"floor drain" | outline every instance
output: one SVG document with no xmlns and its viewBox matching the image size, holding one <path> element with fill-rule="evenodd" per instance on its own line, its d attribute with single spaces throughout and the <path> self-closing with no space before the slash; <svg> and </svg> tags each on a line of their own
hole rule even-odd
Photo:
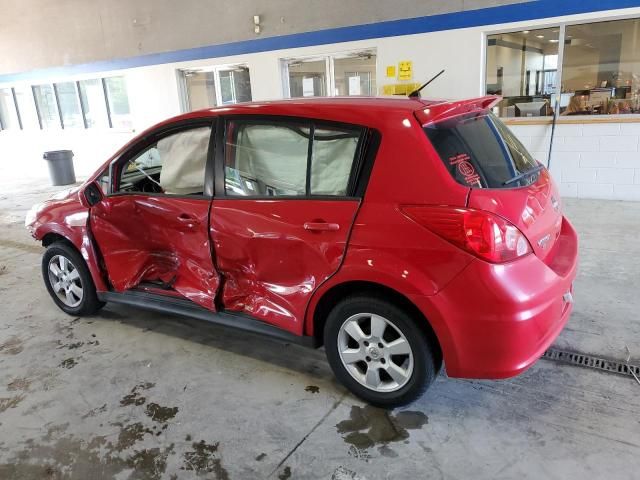
<svg viewBox="0 0 640 480">
<path fill-rule="evenodd" d="M 640 376 L 640 366 L 636 365 L 628 365 L 624 362 L 606 359 L 582 353 L 566 351 L 554 348 L 549 348 L 542 357 L 551 360 L 574 365 L 603 371 L 633 377 L 634 372 L 636 376 Z"/>
</svg>

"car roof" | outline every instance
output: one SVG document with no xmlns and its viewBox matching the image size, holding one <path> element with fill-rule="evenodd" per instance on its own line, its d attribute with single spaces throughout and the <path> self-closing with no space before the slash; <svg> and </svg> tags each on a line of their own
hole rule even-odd
<svg viewBox="0 0 640 480">
<path fill-rule="evenodd" d="M 194 111 L 170 118 L 154 126 L 150 130 L 178 121 L 215 117 L 219 115 L 265 115 L 316 118 L 356 124 L 379 123 L 388 115 L 392 113 L 410 115 L 417 111 L 422 123 L 426 123 L 431 119 L 439 119 L 472 109 L 485 109 L 497 102 L 500 97 L 488 96 L 465 100 L 450 100 L 397 97 L 357 97 L 314 97 L 242 103 L 221 106 Z"/>
<path fill-rule="evenodd" d="M 431 100 L 404 97 L 323 97 L 295 98 L 279 100 L 240 103 L 198 110 L 172 118 L 175 120 L 198 117 L 215 116 L 222 114 L 244 114 L 283 115 L 285 111 L 287 115 L 295 116 L 300 115 L 305 116 L 309 109 L 313 107 L 314 113 L 329 112 L 344 108 L 352 110 L 365 110 L 369 113 L 373 110 L 386 111 L 390 110 L 412 112 L 433 104 L 447 103 L 443 100 Z"/>
</svg>

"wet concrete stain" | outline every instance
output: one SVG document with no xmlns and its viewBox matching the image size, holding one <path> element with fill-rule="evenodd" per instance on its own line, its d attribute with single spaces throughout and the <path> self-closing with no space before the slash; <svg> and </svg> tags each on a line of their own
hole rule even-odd
<svg viewBox="0 0 640 480">
<path fill-rule="evenodd" d="M 27 391 L 31 384 L 31 380 L 26 378 L 16 378 L 7 385 L 8 391 Z"/>
<path fill-rule="evenodd" d="M 68 369 L 75 367 L 78 363 L 75 358 L 67 358 L 61 362 L 59 366 Z"/>
<path fill-rule="evenodd" d="M 285 466 L 284 470 L 283 471 L 278 477 L 279 480 L 287 480 L 291 478 L 291 469 L 289 466 Z"/>
<path fill-rule="evenodd" d="M 161 406 L 156 403 L 149 403 L 146 408 L 145 413 L 154 421 L 164 423 L 173 418 L 174 418 L 178 411 L 178 407 L 167 407 Z"/>
<path fill-rule="evenodd" d="M 352 456 L 353 458 L 367 462 L 371 459 L 371 455 L 368 451 L 367 449 L 362 449 L 358 448 L 351 444 L 348 451 L 348 455 Z"/>
<path fill-rule="evenodd" d="M 19 338 L 14 336 L 10 338 L 6 341 L 0 345 L 0 353 L 5 353 L 11 355 L 16 355 L 23 351 L 23 341 Z"/>
<path fill-rule="evenodd" d="M 6 273 L 7 273 L 7 269 L 6 265 L 2 265 L 1 267 L 0 265 L 0 275 L 2 275 Z"/>
<path fill-rule="evenodd" d="M 378 451 L 383 457 L 394 458 L 398 457 L 398 453 L 385 444 L 379 447 L 378 446 Z"/>
<path fill-rule="evenodd" d="M 345 434 L 343 437 L 344 441 L 359 449 L 366 449 L 371 447 L 405 440 L 409 438 L 409 430 L 419 429 L 428 423 L 428 418 L 424 413 L 416 411 L 402 411 L 395 415 L 391 414 L 386 410 L 370 406 L 361 407 L 353 406 L 350 413 L 350 419 L 339 422 L 336 426 L 338 433 Z"/>
<path fill-rule="evenodd" d="M 306 387 L 305 386 L 305 391 L 312 393 L 319 393 L 319 387 L 314 385 L 310 385 Z"/>
<path fill-rule="evenodd" d="M 18 404 L 24 400 L 25 395 L 15 395 L 17 396 L 10 397 L 0 398 L 0 414 L 11 408 L 15 408 Z"/>
<path fill-rule="evenodd" d="M 53 437 L 63 433 L 68 424 L 50 427 L 47 435 L 38 440 L 30 439 L 25 442 L 25 447 L 4 464 L 0 464 L 0 478 L 28 480 L 44 479 L 59 480 L 85 480 L 89 478 L 126 478 L 130 480 L 161 480 L 165 472 L 169 455 L 175 454 L 173 443 L 164 448 L 157 447 L 134 450 L 127 455 L 122 456 L 123 451 L 134 446 L 145 435 L 145 428 L 135 424 L 124 427 L 116 443 L 108 442 L 104 436 L 94 437 L 88 441 L 68 436 Z"/>
<path fill-rule="evenodd" d="M 204 440 L 192 443 L 192 450 L 183 454 L 184 463 L 181 470 L 193 471 L 198 474 L 207 473 L 213 473 L 218 480 L 229 480 L 229 476 L 227 470 L 222 466 L 220 458 L 216 456 L 219 446 L 219 442 L 208 444 Z"/>
<path fill-rule="evenodd" d="M 267 456 L 264 452 L 255 457 L 256 462 L 257 461 L 261 461 Z"/>
<path fill-rule="evenodd" d="M 107 405 L 106 403 L 101 406 L 102 407 L 97 407 L 93 409 L 92 409 L 84 415 L 83 414 L 82 419 L 87 419 L 85 418 L 93 417 L 101 413 L 103 413 L 107 411 Z"/>
<path fill-rule="evenodd" d="M 137 385 L 132 388 L 129 394 L 125 395 L 120 402 L 121 407 L 122 406 L 134 405 L 138 406 L 142 405 L 146 402 L 146 398 L 141 396 L 140 392 L 144 390 L 148 390 L 156 385 L 150 382 L 146 382 Z"/>
</svg>

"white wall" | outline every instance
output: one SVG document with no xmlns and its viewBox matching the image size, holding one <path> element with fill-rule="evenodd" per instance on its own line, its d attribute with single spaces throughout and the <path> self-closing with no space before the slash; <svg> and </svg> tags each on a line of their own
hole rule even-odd
<svg viewBox="0 0 640 480">
<path fill-rule="evenodd" d="M 561 194 L 566 197 L 626 200 L 640 201 L 640 123 L 608 123 L 604 124 L 557 124 L 553 142 L 553 154 L 551 160 L 551 172 L 555 180 L 560 183 Z M 547 125 L 510 125 L 510 127 L 537 160 L 547 163 L 551 127 Z"/>
<path fill-rule="evenodd" d="M 415 82 L 424 81 L 445 67 L 446 73 L 426 89 L 425 96 L 441 98 L 462 98 L 482 95 L 484 82 L 484 50 L 485 35 L 502 31 L 525 29 L 552 25 L 560 21 L 575 21 L 625 15 L 640 16 L 640 8 L 516 23 L 316 46 L 152 66 L 105 73 L 103 75 L 124 75 L 127 81 L 130 105 L 136 132 L 104 132 L 89 130 L 0 132 L 0 177 L 20 177 L 47 174 L 41 157 L 44 150 L 67 148 L 74 149 L 76 169 L 80 176 L 86 175 L 107 158 L 125 141 L 136 133 L 166 118 L 180 113 L 180 107 L 176 69 L 243 63 L 249 66 L 254 101 L 283 98 L 280 58 L 319 55 L 374 48 L 377 52 L 377 87 L 380 92 L 384 84 L 398 81 L 385 78 L 387 65 L 394 65 L 403 60 L 413 60 Z M 628 173 L 619 169 L 634 169 L 634 182 L 638 174 L 632 160 L 638 156 L 638 135 L 633 124 L 575 126 L 568 128 L 559 128 L 553 162 L 554 173 L 561 182 L 564 194 L 584 197 L 640 199 L 637 184 L 630 185 Z M 513 129 L 535 153 L 545 152 L 538 140 L 548 135 L 548 126 L 518 126 Z M 102 73 L 71 78 L 75 80 L 99 77 Z M 626 158 L 622 151 L 608 152 L 617 148 L 632 152 Z M 66 78 L 50 78 L 51 83 L 70 79 Z M 597 172 L 610 167 L 614 173 Z M 598 161 L 608 166 L 589 166 Z M 574 137 L 583 137 L 584 143 Z M 568 173 L 563 176 L 565 166 Z"/>
</svg>

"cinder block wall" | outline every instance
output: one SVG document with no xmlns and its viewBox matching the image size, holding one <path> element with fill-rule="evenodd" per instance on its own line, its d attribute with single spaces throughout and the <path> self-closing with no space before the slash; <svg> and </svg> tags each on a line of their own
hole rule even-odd
<svg viewBox="0 0 640 480">
<path fill-rule="evenodd" d="M 640 201 L 640 123 L 594 123 L 590 124 L 558 124 L 555 131 L 551 161 L 551 171 L 555 179 L 560 183 L 562 196 L 582 198 L 599 198 Z M 508 125 L 535 157 L 546 164 L 551 130 L 551 125 Z"/>
</svg>

